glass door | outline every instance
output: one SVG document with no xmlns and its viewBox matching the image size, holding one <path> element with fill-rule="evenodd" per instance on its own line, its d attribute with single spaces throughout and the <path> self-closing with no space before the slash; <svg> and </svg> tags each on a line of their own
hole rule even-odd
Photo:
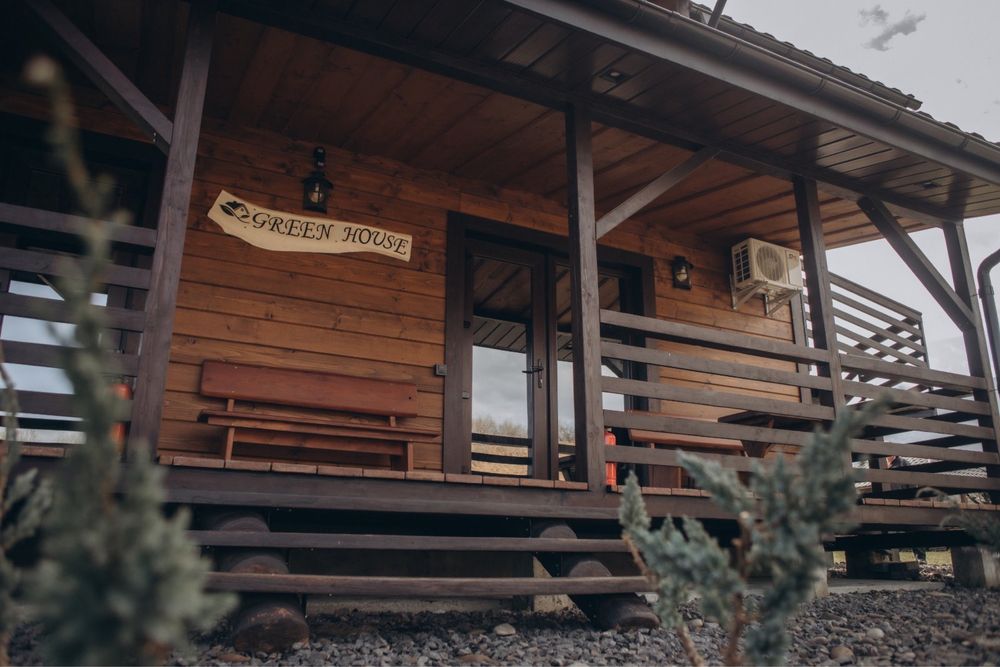
<svg viewBox="0 0 1000 667">
<path fill-rule="evenodd" d="M 549 381 L 547 304 L 546 289 L 546 257 L 541 253 L 480 241 L 469 241 L 466 255 L 466 301 L 471 317 L 470 337 L 471 343 L 471 468 L 474 473 L 550 478 L 548 385 Z"/>
</svg>

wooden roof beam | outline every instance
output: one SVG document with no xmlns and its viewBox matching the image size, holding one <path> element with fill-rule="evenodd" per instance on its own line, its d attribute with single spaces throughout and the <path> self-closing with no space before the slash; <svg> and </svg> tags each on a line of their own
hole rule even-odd
<svg viewBox="0 0 1000 667">
<path fill-rule="evenodd" d="M 132 119 L 163 153 L 168 153 L 173 133 L 173 124 L 112 61 L 57 8 L 48 0 L 24 0 L 23 5 L 55 37 L 58 44 L 73 63 L 127 116 Z"/>
<path fill-rule="evenodd" d="M 719 153 L 718 149 L 706 147 L 695 153 L 683 162 L 667 171 L 628 198 L 597 221 L 597 238 L 599 239 L 623 222 L 631 218 L 643 208 L 684 180 L 701 166 L 713 158 Z"/>
<path fill-rule="evenodd" d="M 934 266 L 888 209 L 882 202 L 865 197 L 858 201 L 858 205 L 874 225 L 949 316 L 963 332 L 976 327 L 976 319 L 972 311 Z"/>
</svg>

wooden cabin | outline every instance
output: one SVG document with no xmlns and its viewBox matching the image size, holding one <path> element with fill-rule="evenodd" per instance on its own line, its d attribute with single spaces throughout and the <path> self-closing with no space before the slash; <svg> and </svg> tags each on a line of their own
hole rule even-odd
<svg viewBox="0 0 1000 667">
<path fill-rule="evenodd" d="M 118 198 L 136 224 L 113 230 L 115 264 L 100 300 L 111 328 L 109 370 L 132 397 L 127 452 L 149 445 L 168 472 L 170 501 L 198 508 L 267 511 L 258 536 L 211 523 L 197 537 L 208 546 L 346 549 L 375 556 L 430 548 L 452 565 L 447 552 L 620 553 L 616 533 L 617 488 L 627 470 L 638 470 L 653 514 L 700 516 L 724 536 L 732 523 L 677 467 L 678 450 L 700 451 L 744 472 L 754 459 L 794 454 L 814 428 L 859 403 L 887 393 L 895 406 L 854 442 L 854 460 L 865 483 L 856 514 L 865 537 L 835 536 L 829 546 L 896 540 L 901 529 L 925 541 L 957 539 L 935 531 L 946 510 L 914 495 L 922 485 L 975 496 L 988 512 L 1000 491 L 993 384 L 962 220 L 1000 212 L 1000 147 L 920 112 L 917 99 L 684 0 L 420 0 L 210 1 L 15 0 L 2 8 L 0 312 L 6 329 L 18 318 L 62 318 L 45 286 L 63 254 L 76 252 L 74 205 L 42 142 L 49 103 L 19 79 L 27 56 L 47 52 L 66 64 L 89 164 L 116 177 Z M 640 577 L 483 578 L 404 580 L 377 577 L 357 559 L 336 577 L 228 580 L 239 590 L 349 594 L 447 595 L 629 592 L 646 586 Z M 931 369 L 920 313 L 827 270 L 826 250 L 884 237 L 964 334 L 970 373 Z M 37 386 L 21 392 L 25 424 L 42 434 L 30 450 L 41 465 L 65 451 L 73 410 L 63 393 Z M 474 413 L 502 389 L 519 409 L 520 433 L 475 431 Z M 58 350 L 37 339 L 4 337 L 6 360 L 31 367 L 55 367 Z M 934 266 L 908 235 L 932 226 L 944 233 L 951 266 Z M 747 275 L 734 275 L 733 247 L 751 238 L 745 257 Z"/>
</svg>

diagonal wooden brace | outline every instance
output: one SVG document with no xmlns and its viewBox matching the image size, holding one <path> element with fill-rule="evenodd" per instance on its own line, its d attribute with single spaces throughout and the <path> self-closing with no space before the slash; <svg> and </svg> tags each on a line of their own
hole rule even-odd
<svg viewBox="0 0 1000 667">
<path fill-rule="evenodd" d="M 133 120 L 163 153 L 167 153 L 172 139 L 173 124 L 112 61 L 57 8 L 48 0 L 24 0 L 24 4 L 31 14 L 54 35 L 58 44 L 73 63 L 126 115 Z"/>
<path fill-rule="evenodd" d="M 911 270 L 954 322 L 960 330 L 965 331 L 976 328 L 977 323 L 973 312 L 935 267 L 883 203 L 866 197 L 859 200 L 858 205 Z"/>
<path fill-rule="evenodd" d="M 672 168 L 642 188 L 597 221 L 597 235 L 598 239 L 640 211 L 644 207 L 688 177 L 698 168 L 718 154 L 718 149 L 712 148 L 703 148 L 678 165 Z"/>
</svg>

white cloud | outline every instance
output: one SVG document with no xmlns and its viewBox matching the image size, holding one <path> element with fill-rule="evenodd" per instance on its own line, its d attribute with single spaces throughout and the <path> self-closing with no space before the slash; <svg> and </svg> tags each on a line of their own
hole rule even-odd
<svg viewBox="0 0 1000 667">
<path fill-rule="evenodd" d="M 902 19 L 886 26 L 883 31 L 863 45 L 867 48 L 883 51 L 889 50 L 889 41 L 897 35 L 908 35 L 915 32 L 918 24 L 926 18 L 926 14 L 912 14 L 907 12 Z M 887 23 L 887 14 L 877 5 L 871 12 L 879 11 L 879 18 L 876 22 L 883 25 Z M 865 9 L 860 13 L 865 16 Z"/>
</svg>

